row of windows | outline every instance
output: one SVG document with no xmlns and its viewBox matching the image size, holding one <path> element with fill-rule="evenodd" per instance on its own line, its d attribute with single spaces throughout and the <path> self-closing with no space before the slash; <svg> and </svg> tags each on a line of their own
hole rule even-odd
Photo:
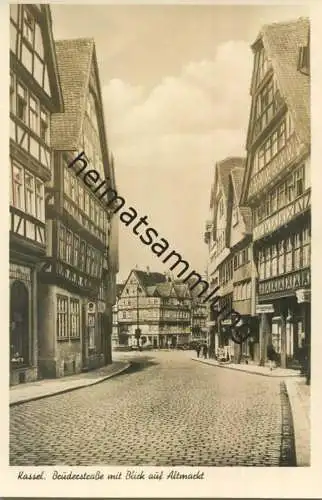
<svg viewBox="0 0 322 500">
<path fill-rule="evenodd" d="M 240 283 L 234 285 L 233 297 L 235 301 L 251 299 L 251 284 L 249 280 L 248 282 L 244 282 Z"/>
<path fill-rule="evenodd" d="M 101 252 L 93 247 L 83 240 L 81 240 L 78 236 L 61 224 L 60 223 L 59 232 L 59 245 L 58 250 L 60 259 L 86 273 L 96 278 L 100 278 L 102 271 L 102 256 Z"/>
<path fill-rule="evenodd" d="M 282 101 L 279 90 L 276 87 L 273 77 L 262 90 L 258 96 L 256 102 L 256 114 L 254 132 L 256 137 L 267 126 L 280 108 L 282 103 Z"/>
<path fill-rule="evenodd" d="M 61 295 L 57 295 L 56 298 L 57 311 L 56 330 L 57 334 L 57 338 L 61 339 L 80 338 L 80 305 L 79 300 L 71 298 L 67 296 Z"/>
<path fill-rule="evenodd" d="M 293 130 L 293 125 L 292 125 L 289 113 L 286 118 L 282 121 L 268 137 L 257 151 L 254 158 L 253 169 L 254 174 L 258 172 L 264 168 L 281 150 L 285 145 L 287 140 L 290 136 Z"/>
<path fill-rule="evenodd" d="M 244 265 L 250 262 L 250 247 L 248 247 L 244 249 L 235 254 L 233 260 L 233 266 L 234 270 L 235 270 Z"/>
<path fill-rule="evenodd" d="M 40 26 L 35 20 L 27 6 L 23 6 L 15 4 L 10 4 L 10 47 L 24 66 L 33 76 L 40 86 L 50 95 L 50 88 L 47 68 L 44 61 L 45 57 L 44 52 L 44 45 Z"/>
<path fill-rule="evenodd" d="M 44 184 L 41 180 L 30 173 L 14 161 L 12 159 L 10 170 L 11 177 L 10 194 L 10 202 L 12 206 L 29 214 L 43 222 L 45 222 L 45 212 L 44 189 Z"/>
<path fill-rule="evenodd" d="M 47 144 L 49 144 L 49 115 L 45 108 L 41 106 L 39 100 L 31 93 L 29 89 L 17 80 L 15 75 L 11 72 L 10 77 L 10 111 L 26 125 L 43 141 Z"/>
<path fill-rule="evenodd" d="M 290 203 L 303 194 L 305 190 L 306 181 L 305 176 L 305 166 L 302 165 L 291 173 L 284 181 L 273 189 L 270 193 L 265 196 L 258 207 L 253 211 L 254 223 L 255 225 L 278 210 Z"/>
<path fill-rule="evenodd" d="M 64 170 L 64 192 L 89 218 L 96 225 L 104 232 L 108 232 L 108 217 L 106 212 L 100 205 L 99 201 L 90 195 L 78 179 L 65 167 Z"/>
<path fill-rule="evenodd" d="M 248 247 L 239 252 L 224 263 L 219 267 L 219 284 L 221 285 L 226 283 L 233 279 L 233 271 L 242 266 L 250 262 L 250 248 Z"/>
<path fill-rule="evenodd" d="M 160 304 L 160 299 L 156 298 L 148 298 L 140 297 L 139 302 L 139 306 L 146 305 Z M 119 305 L 122 306 L 127 306 L 125 305 L 136 307 L 137 303 L 137 302 L 136 298 L 132 299 L 128 299 L 122 298 L 119 301 Z"/>
<path fill-rule="evenodd" d="M 266 279 L 286 273 L 288 273 L 298 269 L 308 267 L 310 264 L 310 228 L 305 228 L 304 230 L 297 232 L 285 239 L 259 252 L 258 270 L 260 279 Z"/>
</svg>

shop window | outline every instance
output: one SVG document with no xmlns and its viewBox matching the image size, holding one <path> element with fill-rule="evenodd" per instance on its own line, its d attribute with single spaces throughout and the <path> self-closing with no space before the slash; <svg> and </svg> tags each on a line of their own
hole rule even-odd
<svg viewBox="0 0 322 500">
<path fill-rule="evenodd" d="M 69 337 L 68 332 L 68 296 L 58 295 L 56 296 L 57 314 L 57 337 L 61 339 L 67 338 Z"/>
</svg>

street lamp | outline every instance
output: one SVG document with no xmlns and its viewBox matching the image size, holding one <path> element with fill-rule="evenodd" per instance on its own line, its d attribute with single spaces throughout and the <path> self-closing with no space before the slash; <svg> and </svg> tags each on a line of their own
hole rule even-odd
<svg viewBox="0 0 322 500">
<path fill-rule="evenodd" d="M 137 346 L 140 351 L 140 342 L 139 342 L 141 335 L 141 331 L 139 327 L 139 292 L 143 291 L 139 288 L 141 287 L 137 286 L 137 327 L 135 331 L 135 337 L 137 341 Z"/>
</svg>

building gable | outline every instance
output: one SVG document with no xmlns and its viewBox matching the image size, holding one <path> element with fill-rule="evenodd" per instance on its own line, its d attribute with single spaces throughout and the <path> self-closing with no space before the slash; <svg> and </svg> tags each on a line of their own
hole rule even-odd
<svg viewBox="0 0 322 500">
<path fill-rule="evenodd" d="M 38 87 L 40 93 L 47 97 L 48 108 L 53 112 L 58 112 L 63 110 L 63 101 L 54 43 L 53 39 L 51 13 L 49 5 L 39 5 L 39 7 L 33 4 L 10 4 L 10 43 L 11 55 L 16 58 L 33 78 L 35 88 Z"/>
</svg>

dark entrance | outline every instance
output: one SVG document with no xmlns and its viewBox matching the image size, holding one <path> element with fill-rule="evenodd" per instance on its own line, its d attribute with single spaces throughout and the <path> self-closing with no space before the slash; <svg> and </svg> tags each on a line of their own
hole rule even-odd
<svg viewBox="0 0 322 500">
<path fill-rule="evenodd" d="M 20 281 L 14 281 L 11 287 L 10 294 L 10 359 L 17 358 L 22 360 L 16 366 L 28 365 L 30 360 L 29 357 L 29 293 L 25 284 Z"/>
</svg>

